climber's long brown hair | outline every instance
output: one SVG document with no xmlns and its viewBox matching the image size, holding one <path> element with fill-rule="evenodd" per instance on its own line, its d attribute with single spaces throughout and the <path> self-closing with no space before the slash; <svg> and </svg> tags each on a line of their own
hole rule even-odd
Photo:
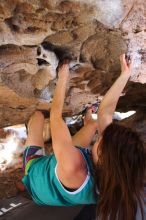
<svg viewBox="0 0 146 220">
<path fill-rule="evenodd" d="M 100 152 L 99 156 L 99 160 L 98 164 L 96 168 L 96 182 L 100 193 L 99 202 L 97 209 L 97 215 L 100 220 L 134 220 L 136 216 L 137 206 L 138 204 L 142 212 L 142 199 L 144 196 L 144 186 L 146 167 L 146 152 L 143 144 L 140 139 L 138 134 L 130 129 L 118 124 L 112 123 L 106 128 L 104 132 L 98 148 Z"/>
</svg>

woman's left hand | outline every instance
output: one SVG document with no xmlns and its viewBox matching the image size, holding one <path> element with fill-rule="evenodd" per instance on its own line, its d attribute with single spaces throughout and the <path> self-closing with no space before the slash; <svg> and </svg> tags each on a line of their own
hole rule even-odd
<svg viewBox="0 0 146 220">
<path fill-rule="evenodd" d="M 69 63 L 64 63 L 59 69 L 58 73 L 58 77 L 61 78 L 68 78 L 69 74 Z"/>
</svg>

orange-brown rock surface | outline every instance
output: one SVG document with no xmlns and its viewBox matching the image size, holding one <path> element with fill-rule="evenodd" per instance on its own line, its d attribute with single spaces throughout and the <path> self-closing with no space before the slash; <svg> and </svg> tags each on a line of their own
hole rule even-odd
<svg viewBox="0 0 146 220">
<path fill-rule="evenodd" d="M 76 114 L 82 110 L 87 103 L 94 103 L 102 97 L 120 73 L 119 55 L 124 52 L 133 56 L 135 63 L 131 80 L 125 90 L 125 96 L 121 97 L 118 108 L 123 111 L 132 110 L 139 110 L 140 106 L 146 107 L 146 40 L 145 1 L 141 0 L 113 0 L 98 1 L 92 0 L 88 1 L 80 0 L 71 1 L 52 0 L 0 0 L 0 127 L 26 122 L 31 114 L 37 109 L 50 109 L 54 89 L 56 80 L 56 75 L 52 75 L 53 67 L 49 67 L 45 63 L 41 68 L 38 64 L 38 56 L 37 51 L 42 42 L 49 42 L 56 46 L 68 49 L 72 55 L 74 64 L 73 69 L 71 66 L 71 79 L 68 86 L 68 90 L 63 112 L 68 115 Z M 48 60 L 45 56 L 44 60 Z"/>
</svg>

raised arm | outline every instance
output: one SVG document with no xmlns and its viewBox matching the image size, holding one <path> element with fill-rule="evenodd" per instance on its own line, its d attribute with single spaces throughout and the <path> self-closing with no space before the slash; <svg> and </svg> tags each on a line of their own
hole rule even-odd
<svg viewBox="0 0 146 220">
<path fill-rule="evenodd" d="M 64 64 L 60 67 L 58 75 L 58 79 L 54 94 L 53 100 L 50 113 L 51 134 L 52 135 L 53 149 L 56 157 L 59 162 L 61 157 L 61 156 L 64 152 L 68 146 L 72 145 L 72 141 L 71 136 L 67 127 L 62 117 L 62 112 L 64 103 L 66 88 L 68 82 L 69 76 L 69 68 L 68 64 Z"/>
<path fill-rule="evenodd" d="M 61 68 L 59 70 L 58 77 L 58 81 L 55 89 L 50 115 L 50 123 L 51 127 L 52 143 L 53 148 L 57 161 L 58 165 L 57 166 L 57 171 L 59 178 L 64 185 L 71 187 L 76 187 L 80 186 L 86 175 L 86 171 L 84 171 L 84 164 L 85 162 L 79 150 L 73 146 L 72 139 L 69 130 L 62 117 L 62 112 L 64 103 L 66 88 L 68 82 L 69 74 L 69 65 L 67 64 L 63 64 Z"/>
<path fill-rule="evenodd" d="M 124 54 L 120 56 L 121 68 L 121 74 L 112 86 L 108 91 L 104 97 L 100 105 L 98 112 L 98 125 L 99 133 L 102 134 L 102 133 L 108 125 L 112 122 L 113 118 L 113 115 L 116 108 L 117 103 L 122 92 L 127 82 L 131 75 L 132 63 L 132 61 L 127 62 L 125 56 L 125 54 Z"/>
</svg>

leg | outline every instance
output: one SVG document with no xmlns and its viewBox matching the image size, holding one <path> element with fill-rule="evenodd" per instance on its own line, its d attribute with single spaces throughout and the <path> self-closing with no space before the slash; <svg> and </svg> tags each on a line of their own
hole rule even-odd
<svg viewBox="0 0 146 220">
<path fill-rule="evenodd" d="M 92 114 L 92 110 L 88 110 L 85 116 L 84 121 L 84 126 L 74 135 L 72 139 L 73 141 L 74 146 L 88 147 L 90 145 L 93 138 L 97 129 L 97 121 L 93 120 L 92 117 L 91 112 Z"/>
<path fill-rule="evenodd" d="M 39 149 L 33 149 L 32 153 L 31 151 L 31 147 L 29 146 L 35 146 L 44 147 L 43 133 L 44 123 L 44 117 L 42 113 L 38 111 L 36 111 L 31 117 L 28 123 L 28 134 L 27 139 L 25 145 L 28 146 L 25 150 L 23 156 L 23 169 L 25 173 L 27 172 L 26 168 L 27 164 L 27 159 L 31 160 L 31 157 L 35 155 L 32 155 L 36 153 L 34 152 L 38 150 Z M 22 182 L 23 181 L 20 181 L 15 183 L 16 187 L 19 191 L 25 191 L 26 189 Z M 36 156 L 39 157 L 39 155 Z M 26 153 L 27 150 L 27 155 Z M 29 151 L 30 149 L 30 153 Z"/>
<path fill-rule="evenodd" d="M 36 111 L 31 117 L 28 124 L 28 134 L 27 139 L 25 145 L 28 146 L 37 146 L 44 147 L 43 133 L 44 123 L 44 117 L 42 113 L 38 111 Z"/>
</svg>

